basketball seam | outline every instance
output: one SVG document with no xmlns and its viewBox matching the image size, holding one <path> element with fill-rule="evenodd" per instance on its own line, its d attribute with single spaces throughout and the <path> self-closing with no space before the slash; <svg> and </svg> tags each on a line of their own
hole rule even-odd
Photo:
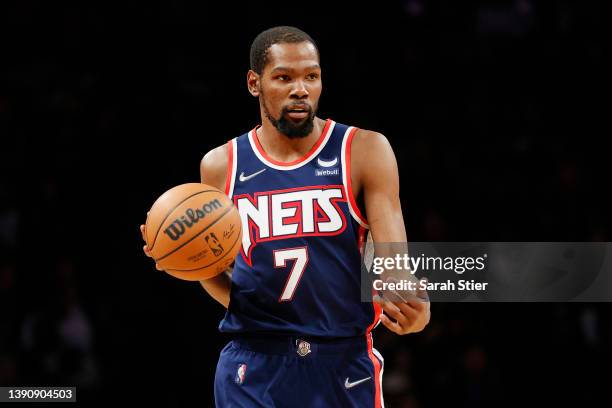
<svg viewBox="0 0 612 408">
<path fill-rule="evenodd" d="M 233 205 L 227 208 L 220 216 L 188 240 L 168 253 L 159 258 L 155 259 L 155 262 L 158 262 L 172 254 L 186 245 L 192 241 L 211 227 L 223 218 L 225 214 L 227 214 L 233 207 Z"/>
<path fill-rule="evenodd" d="M 211 266 L 217 263 L 226 257 L 226 256 L 229 252 L 236 244 L 239 241 L 240 235 L 239 233 L 234 242 L 224 256 L 216 260 L 212 263 L 198 268 L 192 269 L 166 269 L 166 271 L 181 272 L 192 272 L 206 268 Z M 240 233 L 242 232 L 242 228 L 240 228 Z"/>
<path fill-rule="evenodd" d="M 152 251 L 157 239 L 159 232 L 167 219 L 177 207 L 184 203 L 184 202 L 197 195 L 200 194 L 207 192 L 215 191 L 217 190 L 206 190 L 195 193 L 187 197 L 183 200 L 174 206 L 166 215 L 159 225 L 158 229 L 157 230 L 153 241 L 150 248 L 148 248 L 150 252 L 151 251 Z"/>
</svg>

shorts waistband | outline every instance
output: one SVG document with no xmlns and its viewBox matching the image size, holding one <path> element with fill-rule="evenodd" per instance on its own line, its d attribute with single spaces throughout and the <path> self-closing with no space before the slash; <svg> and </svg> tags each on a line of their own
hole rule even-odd
<svg viewBox="0 0 612 408">
<path fill-rule="evenodd" d="M 366 335 L 352 337 L 328 339 L 315 339 L 307 337 L 293 336 L 272 336 L 268 337 L 262 336 L 237 337 L 231 341 L 232 345 L 238 349 L 247 350 L 268 354 L 289 355 L 304 357 L 317 354 L 326 355 L 337 355 L 351 352 L 352 353 L 367 352 L 368 343 Z"/>
</svg>

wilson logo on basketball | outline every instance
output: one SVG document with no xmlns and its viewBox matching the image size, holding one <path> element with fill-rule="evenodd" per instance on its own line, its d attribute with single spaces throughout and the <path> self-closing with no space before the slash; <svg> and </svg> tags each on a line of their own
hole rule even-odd
<svg viewBox="0 0 612 408">
<path fill-rule="evenodd" d="M 175 241 L 179 239 L 185 232 L 186 228 L 190 228 L 200 220 L 204 218 L 208 214 L 222 207 L 222 205 L 217 198 L 205 204 L 200 208 L 195 209 L 188 209 L 185 211 L 185 215 L 179 217 L 172 222 L 169 227 L 164 230 L 164 233 L 171 239 Z"/>
</svg>

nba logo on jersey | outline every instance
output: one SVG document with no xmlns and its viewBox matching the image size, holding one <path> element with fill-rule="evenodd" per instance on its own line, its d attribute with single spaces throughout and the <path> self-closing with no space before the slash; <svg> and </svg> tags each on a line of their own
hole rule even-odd
<svg viewBox="0 0 612 408">
<path fill-rule="evenodd" d="M 246 373 L 247 365 L 243 363 L 244 364 L 240 364 L 237 370 L 235 381 L 238 384 L 243 384 L 245 379 Z"/>
</svg>

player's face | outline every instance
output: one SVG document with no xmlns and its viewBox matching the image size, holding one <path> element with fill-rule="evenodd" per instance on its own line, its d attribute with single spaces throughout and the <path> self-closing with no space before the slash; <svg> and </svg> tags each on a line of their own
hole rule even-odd
<svg viewBox="0 0 612 408">
<path fill-rule="evenodd" d="M 284 43 L 272 45 L 268 51 L 268 61 L 263 70 L 259 83 L 260 102 L 267 119 L 282 133 L 291 138 L 304 137 L 311 133 L 320 95 L 322 90 L 321 72 L 317 50 L 309 41 L 299 43 Z"/>
</svg>

